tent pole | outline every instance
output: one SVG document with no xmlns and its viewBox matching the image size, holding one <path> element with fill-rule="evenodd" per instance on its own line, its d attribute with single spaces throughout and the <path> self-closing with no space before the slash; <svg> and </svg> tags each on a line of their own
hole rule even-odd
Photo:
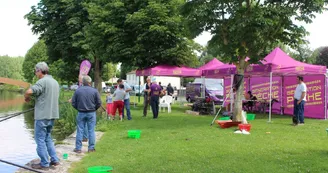
<svg viewBox="0 0 328 173">
<path fill-rule="evenodd" d="M 270 97 L 269 104 L 269 121 L 267 122 L 271 122 L 271 115 L 272 111 L 271 113 L 272 105 L 271 107 L 272 97 L 272 72 L 270 72 L 270 90 L 269 99 Z"/>
<path fill-rule="evenodd" d="M 232 112 L 233 108 L 232 109 L 234 99 L 233 95 L 234 97 L 233 92 L 233 86 L 232 88 L 233 84 L 234 76 L 235 75 L 231 74 L 231 87 L 230 94 L 231 92 L 230 97 L 230 112 Z"/>
<path fill-rule="evenodd" d="M 205 76 L 200 77 L 202 78 L 202 90 L 201 97 L 204 98 L 205 98 Z"/>
<path fill-rule="evenodd" d="M 281 78 L 281 82 L 280 91 L 279 90 L 280 94 L 280 99 L 279 99 L 281 103 L 280 110 L 281 108 L 280 112 L 282 116 L 284 114 L 282 110 L 284 109 L 283 106 L 284 106 L 283 103 L 283 98 L 284 98 L 283 94 L 284 90 L 283 91 L 284 81 L 284 76 L 279 77 Z"/>
<path fill-rule="evenodd" d="M 138 99 L 139 104 L 140 103 L 141 91 L 141 79 L 140 81 L 141 76 L 137 76 L 139 77 L 139 88 L 138 95 L 139 93 Z"/>
<path fill-rule="evenodd" d="M 325 80 L 325 98 L 324 96 L 325 100 L 325 105 L 324 108 L 325 106 L 324 112 L 325 110 L 324 114 L 325 112 L 325 120 L 327 120 L 327 77 L 328 76 L 324 75 L 325 79 L 324 82 Z"/>
</svg>

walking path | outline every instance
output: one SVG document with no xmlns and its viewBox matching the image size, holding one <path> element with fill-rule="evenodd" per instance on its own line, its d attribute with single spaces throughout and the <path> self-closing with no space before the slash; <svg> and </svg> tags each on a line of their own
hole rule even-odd
<svg viewBox="0 0 328 173">
<path fill-rule="evenodd" d="M 55 145 L 56 149 L 57 155 L 60 159 L 60 165 L 56 166 L 57 167 L 52 166 L 48 171 L 44 171 L 42 172 L 53 173 L 67 173 L 72 163 L 80 161 L 87 153 L 87 150 L 88 142 L 83 142 L 82 152 L 80 155 L 72 151 L 75 147 L 75 142 L 76 132 L 74 132 L 74 133 L 65 139 L 62 144 Z M 99 141 L 103 134 L 103 132 L 96 132 L 96 141 Z M 35 163 L 39 163 L 40 161 L 39 159 L 35 159 L 26 164 L 29 168 L 31 164 Z M 28 171 L 24 169 L 20 169 L 15 173 L 33 173 L 30 171 Z M 64 152 L 68 154 L 68 158 L 67 160 L 63 160 L 63 156 Z"/>
</svg>

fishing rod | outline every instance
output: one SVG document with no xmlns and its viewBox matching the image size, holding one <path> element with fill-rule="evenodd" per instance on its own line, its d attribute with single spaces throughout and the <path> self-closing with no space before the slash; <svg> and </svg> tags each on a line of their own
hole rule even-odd
<svg viewBox="0 0 328 173">
<path fill-rule="evenodd" d="M 34 108 L 33 108 L 23 111 L 11 114 L 8 114 L 2 117 L 0 117 L 0 118 L 4 118 L 0 120 L 0 122 L 7 120 L 20 115 L 25 113 L 30 112 L 34 110 Z M 59 105 L 67 103 L 70 103 L 68 102 L 60 102 Z"/>
<path fill-rule="evenodd" d="M 44 173 L 37 170 L 27 167 L 23 166 L 10 162 L 0 159 L 0 163 L 1 162 L 11 165 L 25 169 L 33 172 L 40 173 Z"/>
<path fill-rule="evenodd" d="M 26 113 L 34 110 L 34 108 L 32 108 L 21 112 L 10 114 L 9 114 L 5 116 L 6 118 L 1 119 L 0 122 L 7 120 L 20 115 L 24 113 Z"/>
</svg>

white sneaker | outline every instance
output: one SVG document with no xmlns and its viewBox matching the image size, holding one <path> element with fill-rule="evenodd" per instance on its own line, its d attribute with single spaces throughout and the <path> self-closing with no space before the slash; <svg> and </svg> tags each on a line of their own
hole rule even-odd
<svg viewBox="0 0 328 173">
<path fill-rule="evenodd" d="M 244 134 L 249 135 L 250 133 L 248 131 L 244 130 L 242 130 L 242 134 Z"/>
<path fill-rule="evenodd" d="M 238 130 L 233 133 L 237 134 L 241 134 L 243 133 L 239 130 Z"/>
</svg>

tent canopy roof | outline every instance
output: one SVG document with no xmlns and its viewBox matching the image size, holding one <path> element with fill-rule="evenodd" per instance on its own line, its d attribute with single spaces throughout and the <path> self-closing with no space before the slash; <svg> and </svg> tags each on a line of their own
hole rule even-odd
<svg viewBox="0 0 328 173">
<path fill-rule="evenodd" d="M 179 66 L 163 65 L 156 65 L 158 66 L 150 67 L 145 69 L 139 70 L 136 71 L 136 75 L 139 76 L 149 76 L 153 75 L 160 76 L 169 76 L 188 77 L 200 77 L 202 73 L 201 73 L 202 71 L 198 69 L 188 67 L 184 66 L 178 67 Z"/>
<path fill-rule="evenodd" d="M 197 69 L 202 70 L 217 68 L 223 65 L 224 65 L 224 63 L 215 58 L 212 59 L 212 60 L 202 66 Z"/>
</svg>

